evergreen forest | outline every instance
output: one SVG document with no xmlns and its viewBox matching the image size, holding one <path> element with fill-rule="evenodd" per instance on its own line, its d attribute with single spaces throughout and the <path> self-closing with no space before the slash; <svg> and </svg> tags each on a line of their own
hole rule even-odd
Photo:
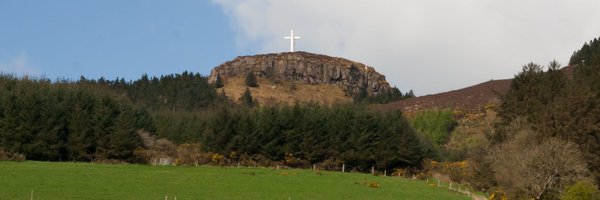
<svg viewBox="0 0 600 200">
<path fill-rule="evenodd" d="M 215 85 L 209 84 L 206 77 L 196 73 L 184 73 L 155 77 L 142 76 L 136 81 L 127 81 L 123 79 L 107 80 L 103 78 L 93 80 L 82 77 L 78 81 L 62 80 L 54 81 L 8 75 L 0 75 L 0 147 L 2 151 L 25 156 L 28 160 L 59 161 L 91 161 L 110 160 L 145 163 L 144 153 L 155 147 L 144 138 L 148 137 L 167 140 L 175 146 L 193 145 L 193 152 L 201 152 L 210 155 L 222 156 L 223 160 L 233 161 L 245 158 L 261 163 L 278 162 L 289 166 L 304 167 L 319 163 L 328 163 L 333 167 L 340 167 L 343 162 L 349 169 L 367 171 L 374 167 L 378 169 L 391 169 L 399 167 L 419 167 L 424 157 L 424 148 L 401 111 L 380 112 L 371 110 L 363 104 L 334 105 L 328 106 L 311 103 L 299 103 L 291 105 L 261 106 L 257 104 L 235 104 L 222 92 L 218 92 Z M 386 99 L 397 96 L 397 91 L 393 94 L 384 94 Z"/>
</svg>

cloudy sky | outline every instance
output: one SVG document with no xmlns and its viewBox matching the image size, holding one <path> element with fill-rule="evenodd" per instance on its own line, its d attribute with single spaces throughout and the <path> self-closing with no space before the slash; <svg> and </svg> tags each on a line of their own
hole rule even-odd
<svg viewBox="0 0 600 200">
<path fill-rule="evenodd" d="M 77 78 L 81 75 L 94 78 L 98 76 L 136 78 L 143 73 L 158 75 L 186 70 L 207 74 L 212 67 L 240 55 L 279 52 L 288 50 L 288 42 L 282 38 L 293 28 L 302 38 L 297 43 L 297 50 L 342 57 L 367 64 L 386 75 L 389 82 L 404 91 L 413 88 L 417 96 L 461 88 L 492 79 L 510 78 L 529 62 L 545 64 L 554 59 L 565 65 L 570 55 L 586 41 L 600 36 L 600 1 L 596 0 L 384 0 L 280 0 L 144 1 L 140 0 L 124 1 L 34 1 L 0 0 L 0 69 L 6 72 L 35 74 L 50 77 Z"/>
</svg>

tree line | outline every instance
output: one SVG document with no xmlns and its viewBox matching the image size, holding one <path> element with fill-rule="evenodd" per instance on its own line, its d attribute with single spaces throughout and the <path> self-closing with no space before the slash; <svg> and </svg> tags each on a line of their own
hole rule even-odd
<svg viewBox="0 0 600 200">
<path fill-rule="evenodd" d="M 209 120 L 201 140 L 204 150 L 210 152 L 217 152 L 224 155 L 261 155 L 275 161 L 293 159 L 292 165 L 302 166 L 336 160 L 345 164 L 349 167 L 357 170 L 366 171 L 374 166 L 378 169 L 391 169 L 399 167 L 419 167 L 424 156 L 424 148 L 409 124 L 400 111 L 383 113 L 369 110 L 365 107 L 359 107 L 350 105 L 329 107 L 316 104 L 297 104 L 290 106 L 286 105 L 238 109 L 232 109 L 224 107 Z"/>
<path fill-rule="evenodd" d="M 161 110 L 180 111 L 190 112 L 200 110 L 210 106 L 224 101 L 223 97 L 218 95 L 214 85 L 208 84 L 208 78 L 198 73 L 194 73 L 186 71 L 180 74 L 163 75 L 159 77 L 150 77 L 146 74 L 142 75 L 140 79 L 133 81 L 125 81 L 123 78 L 114 80 L 107 80 L 103 78 L 96 80 L 92 80 L 82 77 L 77 82 L 78 85 L 85 85 L 110 91 L 127 98 L 137 106 L 153 111 Z"/>
<path fill-rule="evenodd" d="M 52 83 L 46 80 L 19 79 L 13 76 L 1 75 L 0 80 L 0 146 L 4 151 L 20 153 L 26 155 L 27 159 L 38 160 L 49 160 L 53 161 L 64 160 L 88 161 L 96 159 L 110 159 L 129 160 L 134 150 L 140 143 L 137 133 L 138 129 L 155 130 L 152 119 L 144 109 L 138 109 L 126 101 L 122 101 L 114 95 L 106 92 L 74 83 L 64 82 Z"/>
<path fill-rule="evenodd" d="M 137 162 L 134 152 L 145 147 L 139 132 L 148 132 L 152 137 L 165 138 L 177 144 L 194 143 L 202 152 L 214 152 L 233 159 L 230 155 L 261 156 L 273 161 L 295 161 L 285 163 L 298 166 L 327 162 L 345 162 L 350 169 L 367 170 L 374 166 L 378 169 L 391 169 L 395 167 L 418 167 L 425 156 L 424 148 L 409 124 L 400 112 L 381 113 L 369 110 L 366 106 L 357 104 L 325 106 L 310 103 L 293 105 L 259 106 L 255 104 L 234 104 L 223 94 L 217 93 L 215 84 L 209 84 L 206 77 L 196 73 L 185 73 L 153 77 L 143 76 L 134 82 L 122 79 L 108 80 L 102 78 L 95 80 L 82 77 L 76 81 L 21 78 L 9 75 L 0 75 L 0 147 L 2 151 L 22 153 L 30 160 L 63 160 L 88 161 L 110 159 Z"/>
</svg>

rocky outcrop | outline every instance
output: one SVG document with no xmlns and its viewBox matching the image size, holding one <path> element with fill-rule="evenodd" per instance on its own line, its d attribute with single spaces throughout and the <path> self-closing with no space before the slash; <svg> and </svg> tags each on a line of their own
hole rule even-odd
<svg viewBox="0 0 600 200">
<path fill-rule="evenodd" d="M 209 79 L 211 83 L 215 81 L 218 73 L 225 80 L 231 77 L 246 75 L 251 70 L 257 77 L 263 77 L 275 80 L 286 81 L 298 81 L 311 84 L 329 84 L 338 85 L 342 87 L 348 96 L 356 94 L 363 88 L 367 91 L 369 95 L 376 95 L 382 93 L 387 92 L 391 89 L 389 83 L 385 80 L 385 76 L 377 72 L 373 68 L 360 63 L 351 61 L 346 59 L 304 52 L 289 52 L 287 53 L 269 54 L 239 57 L 215 67 L 211 72 Z"/>
</svg>

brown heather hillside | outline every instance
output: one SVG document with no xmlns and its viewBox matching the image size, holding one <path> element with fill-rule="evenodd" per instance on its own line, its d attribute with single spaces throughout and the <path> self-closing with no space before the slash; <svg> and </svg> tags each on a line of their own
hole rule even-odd
<svg viewBox="0 0 600 200">
<path fill-rule="evenodd" d="M 407 99 L 375 106 L 379 109 L 400 109 L 406 112 L 414 112 L 425 109 L 429 109 L 440 108 L 438 109 L 451 108 L 457 110 L 462 110 L 469 111 L 484 108 L 486 104 L 498 102 L 499 98 L 498 94 L 505 94 L 510 88 L 511 79 L 505 79 L 501 80 L 492 80 L 472 86 L 457 90 Z"/>
<path fill-rule="evenodd" d="M 381 110 L 400 109 L 408 113 L 413 113 L 425 109 L 441 109 L 450 108 L 454 110 L 478 112 L 485 111 L 485 106 L 496 104 L 500 101 L 500 96 L 506 94 L 509 90 L 511 85 L 512 79 L 502 79 L 500 80 L 492 80 L 461 89 L 435 94 L 422 96 L 393 102 L 386 104 L 375 105 L 374 107 Z M 574 69 L 577 66 L 564 66 L 561 70 L 568 78 L 572 78 Z"/>
</svg>

